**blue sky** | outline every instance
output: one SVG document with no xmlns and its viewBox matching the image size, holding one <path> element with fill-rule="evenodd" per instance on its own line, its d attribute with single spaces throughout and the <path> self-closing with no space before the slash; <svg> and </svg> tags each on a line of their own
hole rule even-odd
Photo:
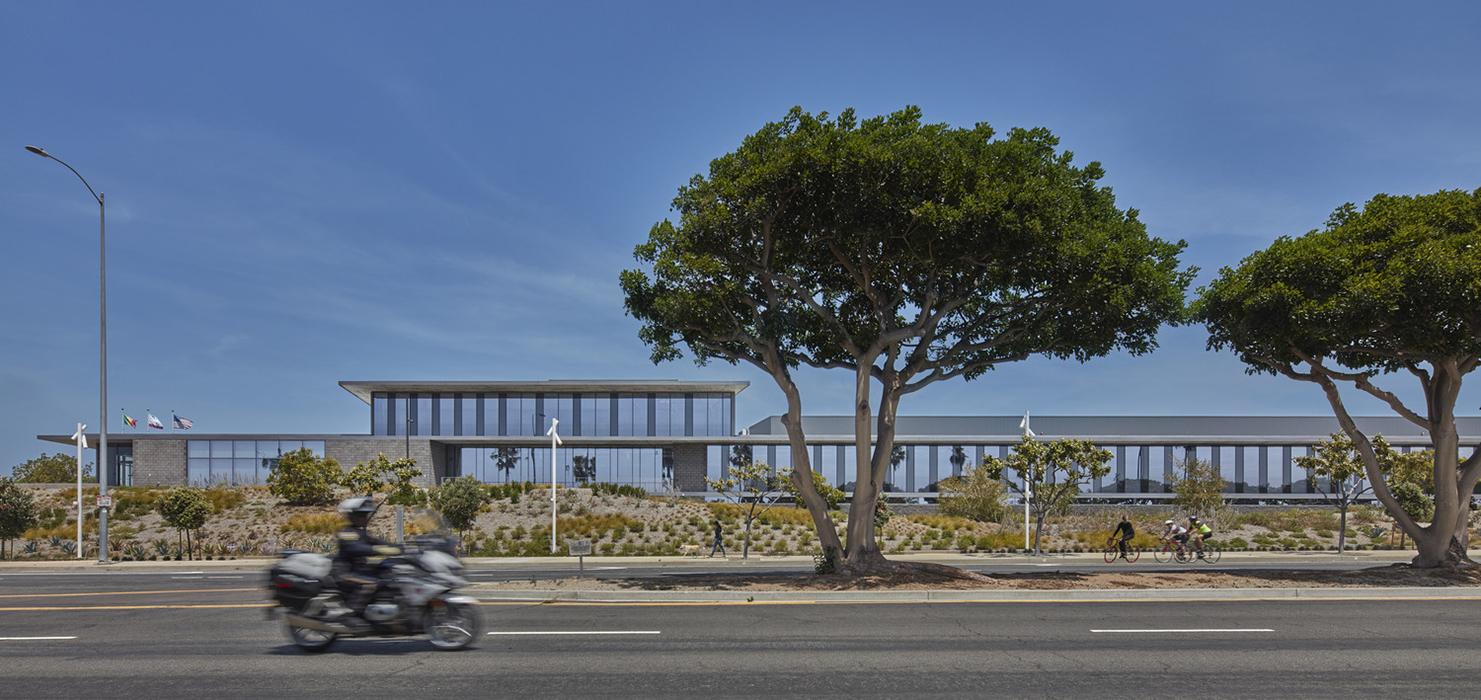
<svg viewBox="0 0 1481 700">
<path fill-rule="evenodd" d="M 753 3 L 437 4 L 435 13 L 416 3 L 11 3 L 0 4 L 0 470 L 48 448 L 33 436 L 96 420 L 96 208 L 68 172 L 21 150 L 39 143 L 78 167 L 110 201 L 110 405 L 135 413 L 180 411 L 205 431 L 365 432 L 369 411 L 334 384 L 341 379 L 746 378 L 754 383 L 739 402 L 742 422 L 775 412 L 781 401 L 766 377 L 747 367 L 652 364 L 622 308 L 615 277 L 683 181 L 790 107 L 875 114 L 917 103 L 931 121 L 1050 127 L 1081 160 L 1102 160 L 1122 205 L 1138 207 L 1155 234 L 1188 240 L 1187 261 L 1210 273 L 1283 235 L 1315 228 L 1336 205 L 1373 195 L 1481 187 L 1481 8 L 1472 3 L 1129 3 L 917 3 Z M 1245 375 L 1233 357 L 1206 352 L 1200 328 L 1168 329 L 1156 355 L 1077 364 L 1035 360 L 909 397 L 903 413 L 1329 414 L 1312 386 Z M 849 377 L 819 370 L 802 378 L 808 412 L 847 412 Z M 1481 394 L 1473 385 L 1461 405 L 1474 414 Z"/>
</svg>

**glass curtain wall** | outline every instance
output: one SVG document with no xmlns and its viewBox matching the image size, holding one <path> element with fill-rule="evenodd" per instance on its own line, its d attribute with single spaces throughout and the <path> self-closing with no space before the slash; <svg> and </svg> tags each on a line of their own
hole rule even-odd
<svg viewBox="0 0 1481 700">
<path fill-rule="evenodd" d="M 567 486 L 601 483 L 635 485 L 651 491 L 663 491 L 671 477 L 665 474 L 663 448 L 560 448 L 556 451 L 557 483 Z M 458 451 L 459 468 L 462 474 L 489 483 L 533 482 L 548 483 L 550 479 L 550 449 L 522 447 L 460 447 Z"/>
<path fill-rule="evenodd" d="M 276 467 L 281 454 L 306 448 L 319 457 L 324 456 L 324 442 L 317 440 L 188 440 L 187 445 L 187 482 L 193 486 L 265 484 L 268 473 Z"/>
</svg>

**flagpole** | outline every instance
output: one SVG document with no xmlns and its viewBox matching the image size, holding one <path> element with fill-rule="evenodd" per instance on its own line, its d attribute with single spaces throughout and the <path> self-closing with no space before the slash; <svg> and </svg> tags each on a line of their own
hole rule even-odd
<svg viewBox="0 0 1481 700">
<path fill-rule="evenodd" d="M 1028 553 L 1030 549 L 1030 504 L 1032 497 L 1032 467 L 1025 480 L 1024 517 L 1025 552 Z M 1029 412 L 1026 411 L 1021 424 L 1024 438 L 1028 438 L 1033 436 L 1031 429 Z"/>
</svg>

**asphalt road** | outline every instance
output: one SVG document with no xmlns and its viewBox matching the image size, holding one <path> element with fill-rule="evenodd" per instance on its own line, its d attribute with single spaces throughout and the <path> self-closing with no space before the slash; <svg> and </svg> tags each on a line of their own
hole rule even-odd
<svg viewBox="0 0 1481 700">
<path fill-rule="evenodd" d="M 53 589 L 0 593 L 0 666 L 5 697 L 64 697 L 633 696 L 652 697 L 861 696 L 1340 697 L 1474 697 L 1481 681 L 1474 650 L 1481 648 L 1481 605 L 1471 601 L 1307 601 L 1297 602 L 950 604 L 490 605 L 483 608 L 489 630 L 497 633 L 465 652 L 435 652 L 421 640 L 342 640 L 324 655 L 305 655 L 287 643 L 280 623 L 263 620 L 259 591 L 248 587 L 158 577 L 158 587 L 73 594 Z"/>
</svg>

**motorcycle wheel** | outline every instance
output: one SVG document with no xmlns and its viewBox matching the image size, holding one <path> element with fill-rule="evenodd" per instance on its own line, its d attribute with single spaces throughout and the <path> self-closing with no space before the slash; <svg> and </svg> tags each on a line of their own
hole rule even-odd
<svg viewBox="0 0 1481 700">
<path fill-rule="evenodd" d="M 310 629 L 302 627 L 289 623 L 287 627 L 288 635 L 292 642 L 305 652 L 314 653 L 322 652 L 335 642 L 338 636 L 336 633 Z"/>
<path fill-rule="evenodd" d="M 475 605 L 444 603 L 431 608 L 427 613 L 424 623 L 424 628 L 432 645 L 439 650 L 457 650 L 472 646 L 480 637 L 482 630 L 482 618 Z"/>
</svg>

